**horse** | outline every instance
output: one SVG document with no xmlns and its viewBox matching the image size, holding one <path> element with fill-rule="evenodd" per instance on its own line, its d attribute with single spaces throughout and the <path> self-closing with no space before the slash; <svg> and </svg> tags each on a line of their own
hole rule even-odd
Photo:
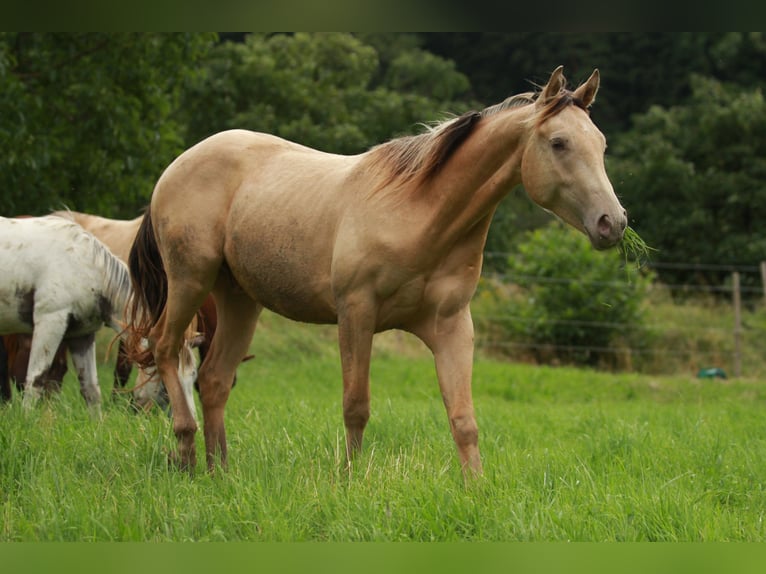
<svg viewBox="0 0 766 574">
<path fill-rule="evenodd" d="M 0 337 L 0 402 L 5 402 L 11 400 L 12 396 L 9 379 L 9 374 L 8 357 L 4 341 Z"/>
<path fill-rule="evenodd" d="M 81 394 L 94 414 L 100 414 L 101 396 L 97 378 L 95 351 L 95 332 L 105 324 L 121 331 L 119 321 L 131 295 L 131 282 L 127 267 L 102 244 L 80 227 L 57 217 L 0 219 L 0 261 L 4 270 L 0 288 L 0 334 L 32 334 L 28 371 L 24 384 L 24 406 L 32 406 L 42 394 L 43 379 L 62 340 L 70 353 L 80 384 Z"/>
<path fill-rule="evenodd" d="M 81 393 L 93 414 L 100 414 L 101 394 L 97 378 L 95 354 L 95 333 L 105 324 L 124 337 L 125 312 L 132 295 L 131 281 L 126 263 L 114 256 L 107 247 L 78 224 L 56 216 L 23 218 L 0 218 L 0 263 L 5 271 L 0 287 L 0 334 L 32 334 L 27 372 L 23 386 L 23 403 L 27 408 L 34 404 L 44 392 L 47 374 L 53 362 L 55 352 L 63 342 L 69 352 L 80 383 Z M 196 416 L 191 389 L 197 373 L 196 360 L 186 338 L 177 355 L 177 371 L 189 412 Z"/>
<path fill-rule="evenodd" d="M 69 210 L 52 211 L 52 215 L 66 218 L 80 225 L 101 241 L 119 258 L 127 264 L 130 249 L 143 219 L 143 215 L 129 220 L 114 219 L 86 213 Z M 200 362 L 204 360 L 217 326 L 216 308 L 211 295 L 203 303 L 197 315 L 197 334 L 188 343 L 199 350 Z M 146 408 L 151 402 L 163 403 L 164 387 L 154 380 L 154 370 L 140 373 L 134 394 L 134 398 L 139 406 Z M 126 386 L 132 370 L 133 364 L 126 350 L 124 339 L 120 339 L 114 371 L 114 379 L 113 394 L 119 394 Z"/>
<path fill-rule="evenodd" d="M 600 86 L 598 69 L 578 88 L 569 91 L 560 66 L 540 91 L 516 95 L 481 111 L 472 111 L 431 126 L 423 133 L 393 139 L 358 155 L 338 155 L 319 151 L 272 135 L 237 129 L 214 134 L 181 153 L 165 170 L 154 187 L 150 205 L 130 253 L 129 264 L 135 292 L 134 335 L 147 337 L 173 407 L 173 429 L 178 443 L 172 457 L 181 470 L 194 470 L 196 421 L 186 412 L 175 371 L 175 357 L 184 328 L 209 292 L 213 294 L 218 311 L 218 328 L 198 375 L 203 416 L 207 469 L 228 467 L 224 415 L 234 369 L 248 349 L 259 315 L 264 307 L 295 321 L 337 325 L 343 386 L 342 405 L 348 466 L 361 448 L 370 412 L 369 374 L 373 334 L 390 329 L 406 330 L 422 340 L 434 355 L 437 378 L 465 480 L 483 474 L 471 388 L 474 330 L 469 305 L 479 280 L 486 237 L 497 203 L 520 183 L 531 200 L 585 234 L 595 249 L 609 249 L 622 240 L 628 215 L 617 198 L 604 168 L 605 138 L 587 112 Z M 152 360 L 133 346 L 140 361 Z"/>
<path fill-rule="evenodd" d="M 0 397 L 0 402 L 10 401 L 12 397 L 11 382 L 15 384 L 17 390 L 21 391 L 26 378 L 32 339 L 31 335 L 23 334 L 8 334 L 0 337 Z M 51 366 L 41 378 L 43 393 L 48 394 L 59 391 L 65 375 L 68 369 L 66 350 L 66 346 L 63 342 L 55 353 Z M 33 216 L 25 215 L 20 215 L 16 218 L 28 218 Z"/>
<path fill-rule="evenodd" d="M 23 391 L 23 385 L 26 380 L 32 339 L 31 335 L 23 334 L 10 334 L 0 337 L 0 351 L 4 362 L 0 367 L 0 401 L 5 402 L 12 399 L 11 381 L 13 381 L 18 391 Z M 49 394 L 60 391 L 64 376 L 68 370 L 66 344 L 60 344 L 53 357 L 51 365 L 41 378 L 44 393 Z"/>
</svg>

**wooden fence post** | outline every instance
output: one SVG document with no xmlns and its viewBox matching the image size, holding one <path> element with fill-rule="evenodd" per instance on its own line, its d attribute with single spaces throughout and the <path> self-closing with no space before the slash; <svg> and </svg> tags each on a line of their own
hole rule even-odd
<svg viewBox="0 0 766 574">
<path fill-rule="evenodd" d="M 739 272 L 735 271 L 732 276 L 733 305 L 734 307 L 734 374 L 738 379 L 741 375 L 741 343 L 742 335 L 741 312 L 741 301 L 740 278 Z"/>
</svg>

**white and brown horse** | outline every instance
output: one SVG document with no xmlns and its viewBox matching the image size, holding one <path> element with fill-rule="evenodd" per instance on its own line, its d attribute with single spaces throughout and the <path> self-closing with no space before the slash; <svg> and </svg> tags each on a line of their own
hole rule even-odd
<svg viewBox="0 0 766 574">
<path fill-rule="evenodd" d="M 195 441 L 197 423 L 186 408 L 175 371 L 184 329 L 210 291 L 216 300 L 219 324 L 208 355 L 200 368 L 199 380 L 208 468 L 228 459 L 223 417 L 234 371 L 248 349 L 260 312 L 264 307 L 300 322 L 337 323 L 343 379 L 343 410 L 349 460 L 360 447 L 370 411 L 369 372 L 373 334 L 389 329 L 403 329 L 421 338 L 434 354 L 439 384 L 464 473 L 469 476 L 482 472 L 471 388 L 474 331 L 469 305 L 479 279 L 486 236 L 496 207 L 515 185 L 523 184 L 530 198 L 588 236 L 597 250 L 618 244 L 628 223 L 626 213 L 614 193 L 604 167 L 605 139 L 587 113 L 599 87 L 598 71 L 574 91 L 569 91 L 559 67 L 539 94 L 517 95 L 498 105 L 449 120 L 420 135 L 395 139 L 356 156 L 331 155 L 266 134 L 235 130 L 215 134 L 181 154 L 161 175 L 130 255 L 130 268 L 136 291 L 135 334 L 149 338 L 173 408 L 178 463 L 185 468 L 196 465 Z"/>
<path fill-rule="evenodd" d="M 130 278 L 126 264 L 112 253 L 109 248 L 77 223 L 55 216 L 0 219 L 0 265 L 4 270 L 0 284 L 0 334 L 12 334 L 23 339 L 19 343 L 21 353 L 9 350 L 6 367 L 10 367 L 4 377 L 2 393 L 4 399 L 11 399 L 9 377 L 23 377 L 24 403 L 31 406 L 42 394 L 57 390 L 66 368 L 66 358 L 62 354 L 62 345 L 69 350 L 84 398 L 93 411 L 100 411 L 101 399 L 95 364 L 95 332 L 105 324 L 124 336 L 125 313 L 132 294 Z M 194 417 L 195 406 L 191 391 L 197 372 L 196 357 L 192 351 L 193 338 L 188 330 L 177 358 L 177 367 L 188 410 Z M 151 383 L 151 374 L 146 374 L 145 379 Z"/>
<path fill-rule="evenodd" d="M 51 214 L 73 220 L 91 233 L 109 248 L 118 258 L 127 263 L 130 250 L 144 216 L 128 220 L 113 219 L 91 214 L 68 210 L 60 210 Z M 188 346 L 197 347 L 202 361 L 210 348 L 210 343 L 217 327 L 216 309 L 212 297 L 208 297 L 198 311 L 195 333 L 189 333 Z M 140 370 L 133 396 L 138 406 L 147 409 L 152 402 L 163 403 L 164 389 L 157 379 L 155 368 Z M 132 370 L 132 363 L 125 349 L 125 341 L 120 339 L 114 371 L 114 383 L 113 392 L 117 393 L 125 388 Z"/>
<path fill-rule="evenodd" d="M 0 334 L 24 333 L 32 335 L 27 373 L 24 385 L 24 403 L 28 406 L 34 403 L 43 392 L 44 378 L 63 339 L 69 351 L 80 383 L 81 394 L 94 412 L 100 412 L 101 396 L 97 378 L 95 350 L 95 332 L 106 324 L 118 331 L 123 330 L 120 322 L 132 292 L 128 269 L 124 263 L 112 255 L 106 247 L 79 226 L 57 217 L 49 217 L 14 219 L 0 218 L 0 266 L 3 270 L 0 286 Z"/>
</svg>

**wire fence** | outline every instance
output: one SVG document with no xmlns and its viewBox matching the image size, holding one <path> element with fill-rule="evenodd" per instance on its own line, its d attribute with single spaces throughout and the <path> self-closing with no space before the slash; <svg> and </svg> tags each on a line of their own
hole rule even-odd
<svg viewBox="0 0 766 574">
<path fill-rule="evenodd" d="M 581 329 L 611 329 L 626 335 L 625 339 L 648 341 L 645 345 L 628 344 L 604 345 L 543 343 L 516 337 L 497 337 L 504 329 L 491 329 L 489 334 L 477 332 L 476 348 L 509 354 L 531 352 L 539 355 L 556 356 L 574 353 L 627 358 L 629 364 L 632 358 L 694 357 L 699 367 L 724 363 L 734 376 L 742 376 L 743 343 L 747 340 L 766 340 L 766 323 L 760 324 L 756 321 L 743 321 L 743 309 L 751 312 L 764 306 L 766 302 L 766 261 L 759 266 L 745 265 L 674 263 L 663 262 L 646 264 L 650 270 L 688 271 L 696 281 L 687 283 L 654 283 L 650 288 L 650 292 L 660 293 L 669 298 L 692 296 L 698 298 L 708 296 L 716 302 L 715 310 L 728 308 L 732 314 L 728 324 L 722 324 L 720 320 L 711 325 L 701 325 L 697 322 L 686 323 L 673 317 L 667 318 L 652 316 L 654 320 L 635 324 L 610 321 L 556 318 L 535 319 L 512 312 L 485 314 L 473 312 L 475 320 L 485 324 L 526 326 L 530 329 L 542 326 L 563 326 Z M 615 289 L 632 289 L 626 281 L 586 281 L 579 277 L 548 277 L 510 274 L 487 271 L 483 277 L 506 286 L 544 284 L 565 284 L 577 282 L 580 286 Z M 488 256 L 508 258 L 511 254 L 495 253 Z M 668 346 L 667 340 L 682 342 L 676 346 Z M 707 278 L 704 273 L 711 273 L 717 280 Z M 718 341 L 719 345 L 710 345 L 708 341 Z M 646 336 L 630 337 L 632 333 Z"/>
</svg>

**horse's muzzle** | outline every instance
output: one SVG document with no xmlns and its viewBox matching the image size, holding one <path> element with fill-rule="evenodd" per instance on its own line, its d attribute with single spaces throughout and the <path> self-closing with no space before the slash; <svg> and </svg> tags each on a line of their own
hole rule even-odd
<svg viewBox="0 0 766 574">
<path fill-rule="evenodd" d="M 622 240 L 627 224 L 627 212 L 623 209 L 620 215 L 613 218 L 608 214 L 604 214 L 598 219 L 597 226 L 597 234 L 591 238 L 593 244 L 596 249 L 607 249 L 614 246 Z"/>
</svg>

